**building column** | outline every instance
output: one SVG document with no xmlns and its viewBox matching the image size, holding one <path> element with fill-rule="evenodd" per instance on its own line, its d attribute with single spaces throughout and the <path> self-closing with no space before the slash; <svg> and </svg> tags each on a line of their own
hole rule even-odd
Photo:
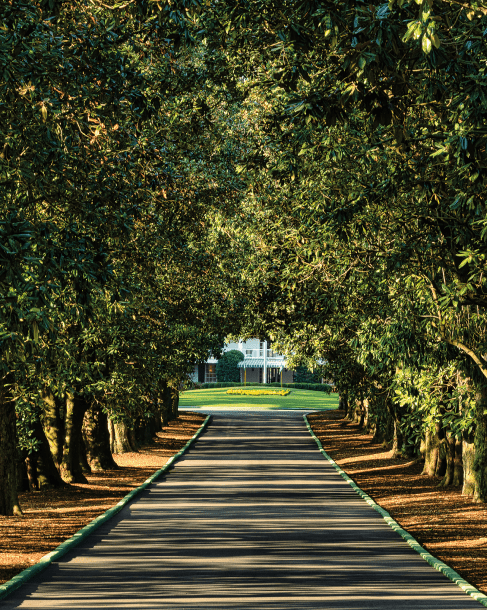
<svg viewBox="0 0 487 610">
<path fill-rule="evenodd" d="M 267 341 L 264 341 L 264 345 L 263 364 L 264 368 L 263 373 L 263 384 L 267 383 Z"/>
</svg>

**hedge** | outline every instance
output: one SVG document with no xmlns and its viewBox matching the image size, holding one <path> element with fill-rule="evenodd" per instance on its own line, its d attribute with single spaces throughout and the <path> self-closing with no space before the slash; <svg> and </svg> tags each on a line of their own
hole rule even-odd
<svg viewBox="0 0 487 610">
<path fill-rule="evenodd" d="M 236 388 L 232 388 L 226 391 L 227 394 L 241 395 L 260 396 L 262 395 L 285 396 L 289 395 L 292 391 L 288 389 L 284 390 L 279 390 L 267 389 L 263 387 L 258 389 Z"/>
<path fill-rule="evenodd" d="M 252 387 L 258 386 L 275 387 L 281 387 L 279 382 L 265 384 L 252 382 L 245 384 L 242 382 L 207 382 L 200 384 L 194 384 L 194 389 L 228 388 L 229 387 L 245 387 L 243 386 Z M 331 393 L 334 388 L 329 384 L 298 383 L 283 383 L 282 386 L 283 387 L 294 389 L 300 389 L 325 392 L 326 393 Z"/>
</svg>

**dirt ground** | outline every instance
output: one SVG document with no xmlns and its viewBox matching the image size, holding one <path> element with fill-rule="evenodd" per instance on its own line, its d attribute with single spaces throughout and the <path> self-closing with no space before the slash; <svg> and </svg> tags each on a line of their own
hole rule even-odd
<svg viewBox="0 0 487 610">
<path fill-rule="evenodd" d="M 74 484 L 60 490 L 22 493 L 19 497 L 24 517 L 0 517 L 0 585 L 37 561 L 96 517 L 111 507 L 165 464 L 167 460 L 181 449 L 201 425 L 205 417 L 199 413 L 182 412 L 178 418 L 172 421 L 159 433 L 153 444 L 144 447 L 139 452 L 113 455 L 120 469 L 87 475 L 88 484 Z"/>
<path fill-rule="evenodd" d="M 357 425 L 345 422 L 342 411 L 328 411 L 308 416 L 310 425 L 327 452 L 356 483 L 379 504 L 388 511 L 399 524 L 416 538 L 423 547 L 457 571 L 460 575 L 483 592 L 487 594 L 487 506 L 474 503 L 468 498 L 462 496 L 460 487 L 438 488 L 439 479 L 421 475 L 422 464 L 404 459 L 390 459 L 388 451 L 378 444 L 372 443 L 372 437 L 359 430 Z"/>
</svg>

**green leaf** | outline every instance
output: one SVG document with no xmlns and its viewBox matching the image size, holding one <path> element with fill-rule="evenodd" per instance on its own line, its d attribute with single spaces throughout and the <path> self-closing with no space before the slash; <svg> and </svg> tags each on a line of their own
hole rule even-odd
<svg viewBox="0 0 487 610">
<path fill-rule="evenodd" d="M 422 48 L 425 53 L 429 54 L 432 48 L 432 43 L 430 39 L 428 38 L 426 34 L 424 34 L 422 40 Z"/>
</svg>

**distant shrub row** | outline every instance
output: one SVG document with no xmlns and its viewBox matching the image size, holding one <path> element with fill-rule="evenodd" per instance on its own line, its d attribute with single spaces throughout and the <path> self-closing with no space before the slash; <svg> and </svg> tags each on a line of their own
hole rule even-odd
<svg viewBox="0 0 487 610">
<path fill-rule="evenodd" d="M 294 389 L 300 389 L 318 391 L 330 393 L 335 389 L 329 384 L 307 383 L 283 383 L 282 387 Z M 242 382 L 206 382 L 204 383 L 193 383 L 192 389 L 207 389 L 216 388 L 239 387 L 246 385 Z M 254 386 L 277 387 L 281 387 L 281 383 L 275 382 L 277 383 L 270 383 L 266 384 L 258 383 L 247 383 L 246 387 Z"/>
</svg>

